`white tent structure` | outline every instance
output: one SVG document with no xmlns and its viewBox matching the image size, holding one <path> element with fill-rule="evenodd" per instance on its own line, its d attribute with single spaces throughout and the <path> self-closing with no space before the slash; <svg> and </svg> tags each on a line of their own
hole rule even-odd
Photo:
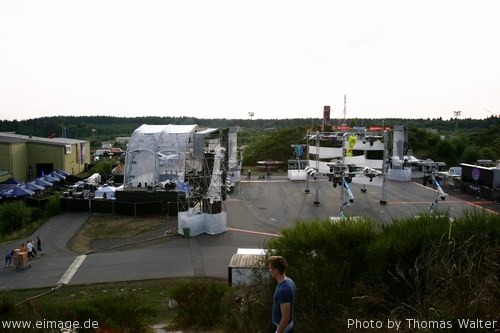
<svg viewBox="0 0 500 333">
<path fill-rule="evenodd" d="M 115 194 L 116 188 L 112 186 L 105 185 L 98 188 L 95 193 L 95 198 L 98 198 L 110 200 L 115 200 Z"/>
<path fill-rule="evenodd" d="M 142 125 L 134 131 L 129 142 L 126 154 L 124 182 L 124 188 L 155 186 L 167 180 L 173 181 L 177 183 L 184 181 L 184 172 L 186 169 L 186 158 L 189 158 L 188 154 L 192 154 L 193 144 L 193 135 L 198 129 L 198 125 Z"/>
<path fill-rule="evenodd" d="M 226 231 L 227 223 L 227 214 L 223 202 L 226 196 L 222 194 L 227 173 L 227 140 L 223 139 L 223 131 L 227 138 L 228 132 L 216 129 L 208 129 L 200 131 L 197 125 L 142 125 L 134 131 L 128 144 L 125 161 L 124 186 L 124 191 L 135 190 L 142 188 L 161 190 L 171 189 L 173 184 L 178 194 L 178 232 L 185 235 L 188 228 L 191 236 L 195 236 L 202 233 L 215 234 Z"/>
</svg>

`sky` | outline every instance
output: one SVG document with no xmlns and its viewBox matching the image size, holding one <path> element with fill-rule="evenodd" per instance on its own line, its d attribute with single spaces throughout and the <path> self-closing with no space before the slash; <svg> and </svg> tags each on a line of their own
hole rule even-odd
<svg viewBox="0 0 500 333">
<path fill-rule="evenodd" d="M 346 95 L 346 118 L 453 118 L 453 111 L 461 111 L 460 118 L 481 119 L 500 114 L 500 3 L 496 0 L 424 0 L 416 1 L 394 0 L 314 0 L 308 1 L 286 0 L 185 0 L 181 1 L 153 0 L 130 1 L 124 0 L 0 0 L 0 120 L 19 120 L 51 116 L 106 115 L 124 117 L 147 116 L 248 119 L 253 112 L 253 119 L 299 118 L 322 118 L 324 105 L 331 106 L 331 119 L 343 118 L 344 99 Z"/>
</svg>

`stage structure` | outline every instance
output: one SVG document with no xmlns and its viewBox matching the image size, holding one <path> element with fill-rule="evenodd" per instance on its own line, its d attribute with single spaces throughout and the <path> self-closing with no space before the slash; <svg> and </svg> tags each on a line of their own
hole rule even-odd
<svg viewBox="0 0 500 333">
<path fill-rule="evenodd" d="M 392 155 L 390 161 L 390 167 L 387 173 L 387 179 L 402 181 L 410 181 L 412 176 L 412 165 L 420 161 L 412 155 L 411 149 L 409 149 L 408 138 L 408 129 L 404 126 L 395 126 L 393 133 L 393 142 Z"/>
<path fill-rule="evenodd" d="M 308 133 L 306 137 L 307 142 L 308 174 L 305 193 L 309 193 L 309 176 L 313 175 L 316 186 L 316 196 L 314 204 L 319 205 L 320 201 L 318 197 L 317 183 L 316 181 L 319 176 L 326 176 L 333 183 L 333 187 L 340 186 L 342 191 L 339 212 L 339 217 L 344 217 L 346 208 L 354 202 L 354 196 L 349 185 L 351 183 L 363 185 L 361 191 L 366 192 L 366 185 L 381 186 L 382 190 L 380 204 L 386 204 L 386 184 L 385 180 L 387 155 L 388 129 L 368 130 L 363 127 L 356 127 L 351 129 L 331 132 L 316 132 Z"/>
<path fill-rule="evenodd" d="M 186 235 L 195 236 L 202 233 L 217 234 L 226 231 L 227 217 L 225 202 L 229 190 L 235 181 L 239 181 L 240 172 L 236 146 L 236 131 L 229 129 L 210 129 L 200 130 L 197 125 L 143 125 L 135 130 L 128 145 L 125 164 L 124 187 L 123 192 L 137 192 L 146 189 L 150 192 L 165 192 L 175 195 L 178 207 L 178 233 Z M 229 163 L 232 167 L 231 175 L 227 174 Z"/>
</svg>

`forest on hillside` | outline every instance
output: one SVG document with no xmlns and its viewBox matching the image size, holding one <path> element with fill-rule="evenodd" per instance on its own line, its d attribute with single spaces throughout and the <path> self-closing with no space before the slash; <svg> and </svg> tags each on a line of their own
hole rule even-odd
<svg viewBox="0 0 500 333">
<path fill-rule="evenodd" d="M 410 128 L 408 136 L 409 143 L 407 148 L 411 150 L 412 154 L 418 158 L 423 159 L 429 158 L 435 161 L 444 162 L 449 166 L 456 166 L 462 163 L 476 163 L 480 158 L 495 161 L 500 159 L 500 122 L 485 129 L 477 129 L 473 131 L 451 131 L 446 134 L 439 132 L 430 131 L 424 128 Z M 244 150 L 243 165 L 256 165 L 258 160 L 269 159 L 280 161 L 287 166 L 287 160 L 293 158 L 294 154 L 291 145 L 306 143 L 305 137 L 308 130 L 312 129 L 308 126 L 300 126 L 296 127 L 280 129 L 264 132 L 254 139 Z M 321 129 L 317 127 L 312 131 Z"/>
<path fill-rule="evenodd" d="M 85 116 L 61 117 L 44 117 L 18 121 L 0 120 L 0 132 L 12 131 L 20 134 L 44 137 L 53 135 L 62 137 L 64 132 L 68 138 L 81 139 L 87 139 L 97 136 L 103 139 L 112 139 L 118 136 L 130 136 L 135 129 L 143 124 L 155 125 L 160 124 L 196 124 L 201 127 L 210 128 L 240 127 L 244 129 L 260 130 L 286 128 L 301 126 L 319 126 L 322 122 L 321 118 L 270 119 L 209 119 L 186 117 L 137 117 Z M 486 129 L 493 125 L 497 125 L 500 118 L 492 117 L 485 119 L 455 119 L 451 118 L 447 120 L 441 118 L 431 119 L 348 119 L 347 124 L 351 126 L 386 126 L 403 125 L 411 129 L 416 128 L 436 129 L 441 132 L 463 131 L 467 132 Z M 340 122 L 340 119 L 332 119 L 330 124 L 335 125 Z"/>
<path fill-rule="evenodd" d="M 304 143 L 300 142 L 308 130 L 321 130 L 322 118 L 270 119 L 209 119 L 186 117 L 136 117 L 132 118 L 104 116 L 80 116 L 78 117 L 47 117 L 18 121 L 0 120 L 0 132 L 10 131 L 20 134 L 44 137 L 54 136 L 59 137 L 64 136 L 75 139 L 89 140 L 92 147 L 99 147 L 102 141 L 112 141 L 119 136 L 130 136 L 134 130 L 143 124 L 157 125 L 162 124 L 196 124 L 203 128 L 217 128 L 238 127 L 238 144 L 247 146 L 244 156 L 244 165 L 254 165 L 258 159 L 268 158 L 285 162 L 294 155 L 289 145 Z M 500 118 L 492 116 L 485 119 L 403 119 L 347 119 L 347 126 L 388 126 L 403 125 L 409 129 L 409 147 L 415 156 L 446 162 L 448 166 L 460 163 L 472 163 L 480 159 L 490 159 L 494 161 L 500 158 Z M 339 123 L 340 119 L 332 119 L 331 126 Z"/>
</svg>

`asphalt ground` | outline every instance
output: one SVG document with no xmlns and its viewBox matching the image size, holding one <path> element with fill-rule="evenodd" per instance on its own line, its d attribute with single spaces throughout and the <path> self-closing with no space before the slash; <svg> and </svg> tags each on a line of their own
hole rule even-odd
<svg viewBox="0 0 500 333">
<path fill-rule="evenodd" d="M 284 177 L 273 177 L 266 179 L 242 180 L 226 202 L 228 231 L 224 233 L 215 235 L 202 235 L 185 239 L 180 234 L 139 243 L 135 246 L 116 247 L 112 249 L 82 255 L 67 249 L 67 243 L 89 217 L 87 213 L 64 213 L 49 220 L 35 233 L 26 239 L 34 239 L 39 235 L 44 241 L 45 255 L 35 258 L 30 268 L 23 270 L 4 266 L 0 271 L 0 290 L 46 287 L 51 288 L 61 284 L 85 284 L 175 277 L 206 276 L 227 278 L 227 267 L 231 257 L 240 248 L 263 248 L 270 238 L 279 236 L 282 228 L 292 226 L 300 220 L 338 216 L 340 204 L 340 187 L 335 188 L 326 180 L 309 183 L 309 194 L 305 193 L 306 182 L 290 182 Z M 382 223 L 389 223 L 393 220 L 428 212 L 430 204 L 436 197 L 436 190 L 413 182 L 387 181 L 386 205 L 381 205 L 382 191 L 380 187 L 367 186 L 366 193 L 361 192 L 361 186 L 351 184 L 355 200 L 345 212 L 351 216 L 364 216 L 374 218 Z M 473 207 L 484 207 L 489 210 L 499 212 L 499 205 L 464 195 L 454 190 L 446 190 L 448 194 L 445 201 L 438 202 L 439 211 L 446 211 L 453 219 L 463 214 L 464 210 Z M 0 250 L 5 255 L 13 248 L 18 248 L 25 240 L 0 244 Z M 321 204 L 315 206 L 316 197 Z"/>
</svg>

